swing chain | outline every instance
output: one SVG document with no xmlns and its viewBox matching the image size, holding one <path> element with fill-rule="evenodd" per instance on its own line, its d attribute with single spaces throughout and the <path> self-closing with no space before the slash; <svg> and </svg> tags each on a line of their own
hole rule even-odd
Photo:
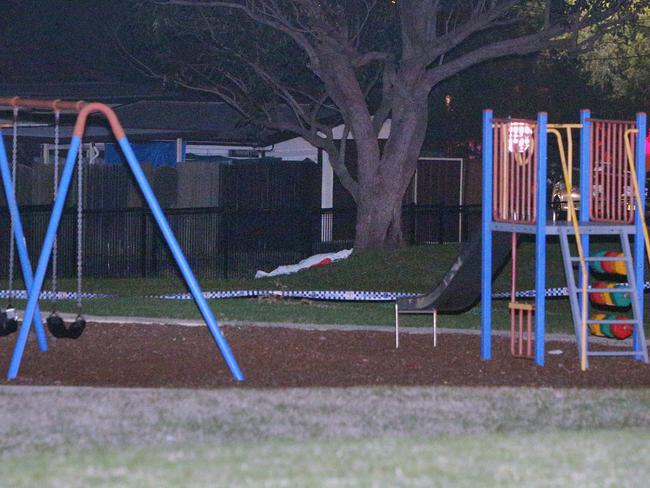
<svg viewBox="0 0 650 488">
<path fill-rule="evenodd" d="M 14 264 L 15 258 L 14 227 L 15 225 L 13 215 L 10 219 L 9 257 L 9 298 L 8 309 L 13 307 L 14 292 L 13 288 L 14 284 Z M 14 197 L 16 194 L 17 155 L 18 122 L 19 107 L 14 107 L 13 111 L 12 144 L 12 190 Z"/>
<path fill-rule="evenodd" d="M 60 111 L 56 110 L 54 114 L 55 115 L 54 138 L 54 154 L 53 177 L 53 202 L 55 201 L 58 189 L 58 179 L 60 151 Z M 55 234 L 52 247 L 52 276 L 51 280 L 52 298 L 52 308 L 54 313 L 56 308 L 57 298 L 57 277 L 58 255 L 58 236 Z"/>
<path fill-rule="evenodd" d="M 81 299 L 82 289 L 82 274 L 83 234 L 83 193 L 82 189 L 83 185 L 83 160 L 82 145 L 80 142 L 78 153 L 77 178 L 77 295 L 76 293 L 77 307 L 81 314 L 82 303 Z"/>
</svg>

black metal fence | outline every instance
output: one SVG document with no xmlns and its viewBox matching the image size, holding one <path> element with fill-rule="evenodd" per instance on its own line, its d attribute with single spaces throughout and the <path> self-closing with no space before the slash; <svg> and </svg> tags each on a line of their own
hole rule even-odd
<svg viewBox="0 0 650 488">
<path fill-rule="evenodd" d="M 228 210 L 218 207 L 190 209 L 170 209 L 166 211 L 170 225 L 196 274 L 202 278 L 251 277 L 257 269 L 270 270 L 280 265 L 293 263 L 315 253 L 339 250 L 353 246 L 355 209 L 319 209 L 291 208 L 267 210 Z M 88 210 L 84 211 L 83 254 L 84 275 L 95 277 L 156 277 L 176 275 L 176 266 L 149 211 L 137 208 L 114 210 Z M 405 206 L 403 210 L 403 230 L 406 241 L 411 244 L 454 242 L 471 238 L 480 228 L 480 206 L 450 207 L 428 205 L 424 206 Z M 70 208 L 63 213 L 58 235 L 58 272 L 59 276 L 72 277 L 76 272 L 76 209 Z M 21 212 L 29 251 L 34 267 L 48 223 L 51 207 L 22 207 Z M 8 239 L 10 223 L 7 211 L 0 209 L 0 229 L 4 230 L 0 250 L 0 275 L 6 278 L 8 267 Z"/>
</svg>

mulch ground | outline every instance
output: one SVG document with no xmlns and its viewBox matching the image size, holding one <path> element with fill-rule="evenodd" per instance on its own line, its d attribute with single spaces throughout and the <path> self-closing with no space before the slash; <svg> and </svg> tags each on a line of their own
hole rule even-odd
<svg viewBox="0 0 650 488">
<path fill-rule="evenodd" d="M 32 333 L 23 361 L 18 379 L 10 384 L 107 386 L 122 387 L 187 387 L 191 388 L 254 387 L 334 387 L 372 385 L 534 386 L 562 387 L 650 387 L 650 367 L 628 358 L 592 358 L 588 372 L 580 372 L 575 344 L 568 342 L 547 342 L 547 350 L 562 349 L 561 356 L 547 356 L 546 367 L 538 367 L 530 360 L 515 359 L 510 355 L 508 338 L 498 337 L 493 338 L 493 361 L 480 360 L 480 340 L 478 336 L 456 334 L 438 335 L 438 346 L 434 349 L 430 335 L 401 334 L 400 349 L 394 349 L 394 335 L 386 332 L 310 331 L 284 328 L 224 327 L 223 331 L 247 379 L 241 384 L 232 379 L 206 327 L 131 325 L 89 325 L 79 340 L 50 339 L 50 351 L 40 353 Z M 0 367 L 3 378 L 7 370 L 16 335 L 0 338 Z M 9 384 L 3 379 L 0 384 Z"/>
</svg>

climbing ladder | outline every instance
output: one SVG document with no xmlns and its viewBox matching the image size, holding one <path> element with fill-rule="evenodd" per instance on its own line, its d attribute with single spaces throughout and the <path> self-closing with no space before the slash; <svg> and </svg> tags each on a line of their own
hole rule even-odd
<svg viewBox="0 0 650 488">
<path fill-rule="evenodd" d="M 558 232 L 567 282 L 568 290 L 578 349 L 579 356 L 583 358 L 583 347 L 586 347 L 586 359 L 590 356 L 633 356 L 648 364 L 648 354 L 643 325 L 643 312 L 640 308 L 632 255 L 629 239 L 629 235 L 634 233 L 634 227 L 630 225 L 617 225 L 587 224 L 581 223 L 579 231 L 581 235 L 619 235 L 623 257 L 608 257 L 604 256 L 582 257 L 570 255 L 569 234 L 575 234 L 574 229 L 571 225 L 563 225 L 558 227 Z M 631 301 L 632 318 L 612 320 L 608 319 L 590 319 L 589 314 L 589 301 L 586 296 L 587 308 L 586 327 L 583 327 L 582 302 L 582 289 L 577 283 L 573 267 L 574 263 L 580 263 L 582 258 L 586 262 L 624 261 L 628 280 L 626 286 L 616 288 L 615 293 L 629 293 Z M 632 349 L 617 348 L 616 350 L 600 351 L 589 351 L 588 330 L 588 324 L 610 324 L 623 322 L 632 324 L 634 331 L 633 335 L 634 339 Z M 587 294 L 594 293 L 603 293 L 601 288 L 587 287 Z"/>
</svg>

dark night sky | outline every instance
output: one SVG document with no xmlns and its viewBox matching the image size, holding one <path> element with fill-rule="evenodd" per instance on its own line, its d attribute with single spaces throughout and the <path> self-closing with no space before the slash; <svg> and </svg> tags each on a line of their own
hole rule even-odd
<svg viewBox="0 0 650 488">
<path fill-rule="evenodd" d="M 115 32 L 123 21 L 123 12 L 134 3 L 123 0 L 25 0 L 19 1 L 5 0 L 0 18 L 0 24 L 3 34 L 0 44 L 0 82 L 65 82 L 88 81 L 141 81 L 142 77 L 127 66 L 117 51 L 114 41 Z"/>
<path fill-rule="evenodd" d="M 97 81 L 151 83 L 151 79 L 146 78 L 125 61 L 116 47 L 115 38 L 117 31 L 128 32 L 124 27 L 137 2 L 133 0 L 3 0 L 0 27 L 4 35 L 0 39 L 0 83 L 67 83 Z M 448 126 L 462 133 L 476 132 L 476 128 L 467 122 L 481 119 L 472 116 L 488 105 L 502 114 L 529 116 L 540 110 L 545 110 L 558 119 L 573 119 L 580 107 L 591 107 L 605 115 L 619 116 L 619 112 L 627 112 L 630 108 L 612 104 L 587 87 L 572 63 L 558 63 L 540 68 L 532 56 L 524 60 L 504 60 L 486 64 L 447 82 L 432 93 L 432 110 L 435 127 Z M 457 110 L 450 115 L 453 120 L 434 120 L 436 114 L 446 117 L 433 102 L 442 100 L 447 90 L 454 95 Z M 129 34 L 137 38 L 137 30 Z"/>
</svg>

